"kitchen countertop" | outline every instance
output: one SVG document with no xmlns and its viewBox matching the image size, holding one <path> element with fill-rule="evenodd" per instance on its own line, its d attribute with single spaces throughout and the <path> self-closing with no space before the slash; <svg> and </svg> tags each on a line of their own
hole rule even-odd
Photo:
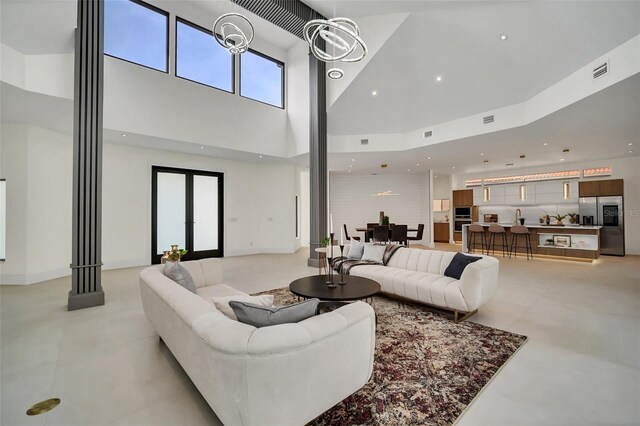
<svg viewBox="0 0 640 426">
<path fill-rule="evenodd" d="M 570 224 L 561 226 L 555 225 L 529 224 L 525 223 L 524 227 L 525 226 L 529 228 L 546 229 L 573 229 L 594 230 L 602 228 L 602 226 L 596 226 L 574 225 Z M 515 223 L 511 222 L 507 223 L 502 222 L 497 224 L 504 227 L 508 227 L 515 226 Z M 473 224 L 478 224 L 484 227 L 487 227 L 491 224 L 484 222 L 475 223 Z M 462 228 L 470 226 L 468 224 L 464 224 Z"/>
</svg>

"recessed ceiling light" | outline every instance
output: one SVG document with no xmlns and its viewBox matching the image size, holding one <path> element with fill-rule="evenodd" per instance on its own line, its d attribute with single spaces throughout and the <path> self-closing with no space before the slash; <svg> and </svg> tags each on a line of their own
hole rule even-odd
<svg viewBox="0 0 640 426">
<path fill-rule="evenodd" d="M 200 149 L 204 149 L 205 147 L 204 146 L 200 146 Z"/>
<path fill-rule="evenodd" d="M 565 161 L 565 159 L 563 158 L 561 158 L 560 161 Z"/>
<path fill-rule="evenodd" d="M 548 143 L 546 142 L 542 145 L 547 146 L 548 146 Z"/>
<path fill-rule="evenodd" d="M 632 143 L 628 143 L 628 146 L 632 146 L 633 144 Z"/>
<path fill-rule="evenodd" d="M 441 82 L 443 79 L 443 77 L 439 75 L 438 76 L 437 75 L 435 79 L 437 82 Z"/>
<path fill-rule="evenodd" d="M 511 167 L 515 164 L 511 163 L 506 164 L 507 167 Z"/>
<path fill-rule="evenodd" d="M 452 169 L 455 169 L 455 166 L 452 166 Z"/>
<path fill-rule="evenodd" d="M 350 168 L 354 167 L 352 166 L 354 165 L 349 165 Z"/>
<path fill-rule="evenodd" d="M 375 90 L 374 90 L 370 93 L 374 96 L 378 95 L 377 94 L 377 91 Z"/>
<path fill-rule="evenodd" d="M 627 152 L 630 153 L 630 154 L 634 152 L 630 150 L 630 151 Z"/>
<path fill-rule="evenodd" d="M 503 34 L 501 35 L 500 36 L 500 40 L 505 41 L 508 39 L 508 35 L 504 34 Z"/>
<path fill-rule="evenodd" d="M 417 167 L 421 166 L 419 165 L 421 164 L 416 164 Z"/>
<path fill-rule="evenodd" d="M 480 153 L 481 156 L 484 156 L 484 153 Z"/>
<path fill-rule="evenodd" d="M 412 169 L 407 169 L 407 171 L 410 171 Z"/>
<path fill-rule="evenodd" d="M 357 160 L 354 158 L 350 160 L 353 162 L 354 162 Z"/>
<path fill-rule="evenodd" d="M 431 160 L 431 157 L 427 157 L 428 160 Z"/>
<path fill-rule="evenodd" d="M 351 173 L 351 170 L 348 170 L 349 173 Z"/>
<path fill-rule="evenodd" d="M 126 137 L 127 135 L 123 133 L 122 136 L 122 137 Z"/>
<path fill-rule="evenodd" d="M 259 158 L 263 158 L 263 155 L 259 155 Z"/>
</svg>

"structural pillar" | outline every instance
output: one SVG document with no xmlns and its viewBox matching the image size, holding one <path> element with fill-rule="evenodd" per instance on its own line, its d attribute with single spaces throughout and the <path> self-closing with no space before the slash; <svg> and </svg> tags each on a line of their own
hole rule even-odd
<svg viewBox="0 0 640 426">
<path fill-rule="evenodd" d="M 327 198 L 328 190 L 327 181 L 328 177 L 327 166 L 327 130 L 326 107 L 326 64 L 310 54 L 309 59 L 310 93 L 310 137 L 309 141 L 310 163 L 310 251 L 308 266 L 320 267 L 319 254 L 314 249 L 322 246 L 321 240 L 327 236 L 327 221 L 328 205 Z"/>
<path fill-rule="evenodd" d="M 104 4 L 103 0 L 78 0 L 77 27 L 75 34 L 74 112 L 72 235 L 72 287 L 68 299 L 68 311 L 104 304 L 104 294 L 101 284 L 101 261 L 102 161 L 103 106 L 103 86 Z"/>
</svg>

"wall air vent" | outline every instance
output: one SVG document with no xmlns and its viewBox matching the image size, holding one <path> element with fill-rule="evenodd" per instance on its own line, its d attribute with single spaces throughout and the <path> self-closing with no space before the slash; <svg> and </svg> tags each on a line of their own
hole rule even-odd
<svg viewBox="0 0 640 426">
<path fill-rule="evenodd" d="M 490 116 L 483 117 L 483 124 L 487 124 L 495 122 L 494 121 L 494 115 L 490 115 Z"/>
<path fill-rule="evenodd" d="M 593 78 L 594 80 L 608 73 L 609 68 L 608 65 L 608 61 L 607 61 L 593 69 Z"/>
<path fill-rule="evenodd" d="M 432 136 L 432 131 L 425 131 L 423 134 L 423 138 L 428 138 Z"/>
<path fill-rule="evenodd" d="M 369 141 L 368 139 L 361 139 L 361 142 L 360 140 L 361 145 L 368 145 Z"/>
</svg>

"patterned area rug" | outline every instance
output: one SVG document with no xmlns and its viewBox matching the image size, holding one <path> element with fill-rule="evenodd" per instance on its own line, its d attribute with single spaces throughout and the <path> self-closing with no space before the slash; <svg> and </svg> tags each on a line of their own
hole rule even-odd
<svg viewBox="0 0 640 426">
<path fill-rule="evenodd" d="M 360 390 L 326 412 L 310 424 L 320 425 L 398 425 L 402 424 L 441 425 L 452 425 L 467 406 L 497 372 L 526 340 L 526 336 L 519 335 L 466 321 L 458 324 L 454 323 L 452 315 L 431 310 L 423 305 L 404 302 L 381 296 L 375 298 L 374 307 L 377 314 L 376 350 L 372 380 Z M 274 294 L 276 304 L 281 305 L 296 303 L 298 299 L 286 288 L 263 293 Z"/>
</svg>

